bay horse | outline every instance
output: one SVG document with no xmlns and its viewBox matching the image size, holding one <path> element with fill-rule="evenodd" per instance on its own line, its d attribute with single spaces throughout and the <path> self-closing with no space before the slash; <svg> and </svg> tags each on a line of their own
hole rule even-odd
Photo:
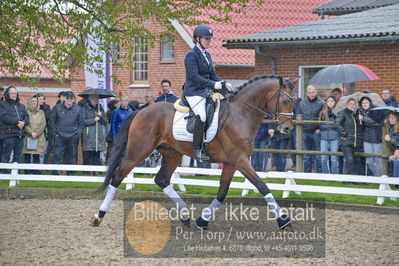
<svg viewBox="0 0 399 266">
<path fill-rule="evenodd" d="M 224 167 L 221 175 L 219 188 L 217 196 L 207 208 L 203 209 L 202 214 L 196 221 L 197 228 L 207 229 L 208 223 L 215 210 L 220 207 L 226 196 L 234 173 L 238 170 L 251 182 L 264 197 L 269 207 L 276 217 L 277 224 L 280 229 L 292 226 L 290 218 L 282 212 L 267 186 L 259 177 L 252 167 L 249 159 L 253 149 L 252 143 L 258 128 L 266 114 L 278 120 L 277 130 L 283 132 L 292 128 L 293 101 L 295 94 L 292 86 L 287 86 L 281 76 L 265 75 L 253 78 L 236 89 L 234 93 L 222 100 L 219 113 L 219 127 L 216 136 L 208 145 L 208 154 L 213 162 L 223 163 Z M 134 113 L 126 119 L 111 149 L 106 177 L 102 185 L 96 191 L 101 192 L 108 188 L 106 196 L 100 207 L 99 212 L 91 218 L 91 226 L 98 226 L 109 209 L 117 188 L 128 173 L 156 149 L 162 154 L 162 165 L 155 178 L 155 182 L 178 206 L 179 210 L 186 208 L 186 204 L 176 192 L 170 182 L 173 173 L 184 155 L 193 157 L 192 142 L 176 141 L 172 134 L 173 119 L 175 111 L 172 103 L 156 103 Z M 185 224 L 189 225 L 190 216 L 180 220 Z M 125 160 L 121 159 L 127 147 Z"/>
</svg>

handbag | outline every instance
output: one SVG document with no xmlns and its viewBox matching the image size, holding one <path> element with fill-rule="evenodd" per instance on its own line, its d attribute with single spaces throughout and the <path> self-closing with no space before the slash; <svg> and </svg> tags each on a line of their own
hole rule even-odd
<svg viewBox="0 0 399 266">
<path fill-rule="evenodd" d="M 28 137 L 27 140 L 27 150 L 37 150 L 38 146 L 38 138 L 34 138 L 34 139 L 30 137 Z"/>
</svg>

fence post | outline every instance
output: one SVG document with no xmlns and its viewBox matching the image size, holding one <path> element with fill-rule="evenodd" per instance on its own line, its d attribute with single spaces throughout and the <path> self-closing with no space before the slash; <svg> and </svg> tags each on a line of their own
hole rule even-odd
<svg viewBox="0 0 399 266">
<path fill-rule="evenodd" d="M 133 183 L 127 183 L 126 186 L 126 190 L 132 190 L 135 186 L 135 184 Z M 127 177 L 130 178 L 134 178 L 134 173 L 132 172 L 130 172 Z"/>
<path fill-rule="evenodd" d="M 296 124 L 296 150 L 301 151 L 303 150 L 303 124 L 299 123 L 301 124 Z M 304 155 L 302 154 L 296 154 L 296 171 L 299 172 L 303 172 L 304 170 L 303 161 Z M 303 121 L 303 115 L 301 114 L 296 114 L 296 120 L 299 121 Z"/>
<path fill-rule="evenodd" d="M 14 169 L 12 169 L 11 172 L 11 176 L 13 179 L 14 180 L 10 180 L 9 186 L 11 187 L 15 187 L 16 186 L 18 182 L 17 177 L 18 179 L 18 168 Z M 14 164 L 17 164 L 15 161 Z"/>
<path fill-rule="evenodd" d="M 184 184 L 178 184 L 178 189 L 179 187 L 180 192 L 185 193 L 187 192 Z M 176 172 L 174 172 L 172 176 L 174 179 L 180 179 L 180 174 Z"/>
</svg>

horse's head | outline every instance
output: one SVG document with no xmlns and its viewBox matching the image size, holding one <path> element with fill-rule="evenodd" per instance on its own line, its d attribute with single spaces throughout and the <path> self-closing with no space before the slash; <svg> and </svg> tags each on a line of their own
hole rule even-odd
<svg viewBox="0 0 399 266">
<path fill-rule="evenodd" d="M 281 133 L 285 133 L 293 128 L 293 124 L 292 120 L 293 116 L 293 107 L 294 101 L 296 97 L 295 87 L 295 83 L 299 80 L 299 76 L 296 80 L 285 79 L 280 78 L 280 87 L 273 92 L 273 98 L 268 103 L 268 109 L 271 114 L 272 118 L 278 120 L 277 130 L 281 132 Z"/>
</svg>

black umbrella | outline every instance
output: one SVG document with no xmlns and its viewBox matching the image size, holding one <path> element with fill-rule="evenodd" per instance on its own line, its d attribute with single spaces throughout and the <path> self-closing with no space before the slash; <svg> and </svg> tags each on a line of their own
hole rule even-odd
<svg viewBox="0 0 399 266">
<path fill-rule="evenodd" d="M 381 107 L 377 107 L 370 110 L 373 111 L 387 111 L 387 112 L 389 111 L 397 113 L 399 113 L 399 108 L 397 107 L 388 106 L 385 106 Z"/>
<path fill-rule="evenodd" d="M 84 91 L 79 94 L 79 96 L 87 98 L 89 95 L 98 95 L 100 99 L 104 98 L 117 97 L 117 94 L 116 94 L 110 90 L 103 89 L 99 88 L 93 88 L 87 87 Z"/>
<path fill-rule="evenodd" d="M 338 64 L 340 65 L 335 65 L 324 68 L 316 73 L 309 81 L 309 84 L 321 84 L 342 83 L 350 83 L 358 81 L 364 81 L 375 80 L 379 79 L 377 75 L 365 66 L 354 64 Z"/>
</svg>

